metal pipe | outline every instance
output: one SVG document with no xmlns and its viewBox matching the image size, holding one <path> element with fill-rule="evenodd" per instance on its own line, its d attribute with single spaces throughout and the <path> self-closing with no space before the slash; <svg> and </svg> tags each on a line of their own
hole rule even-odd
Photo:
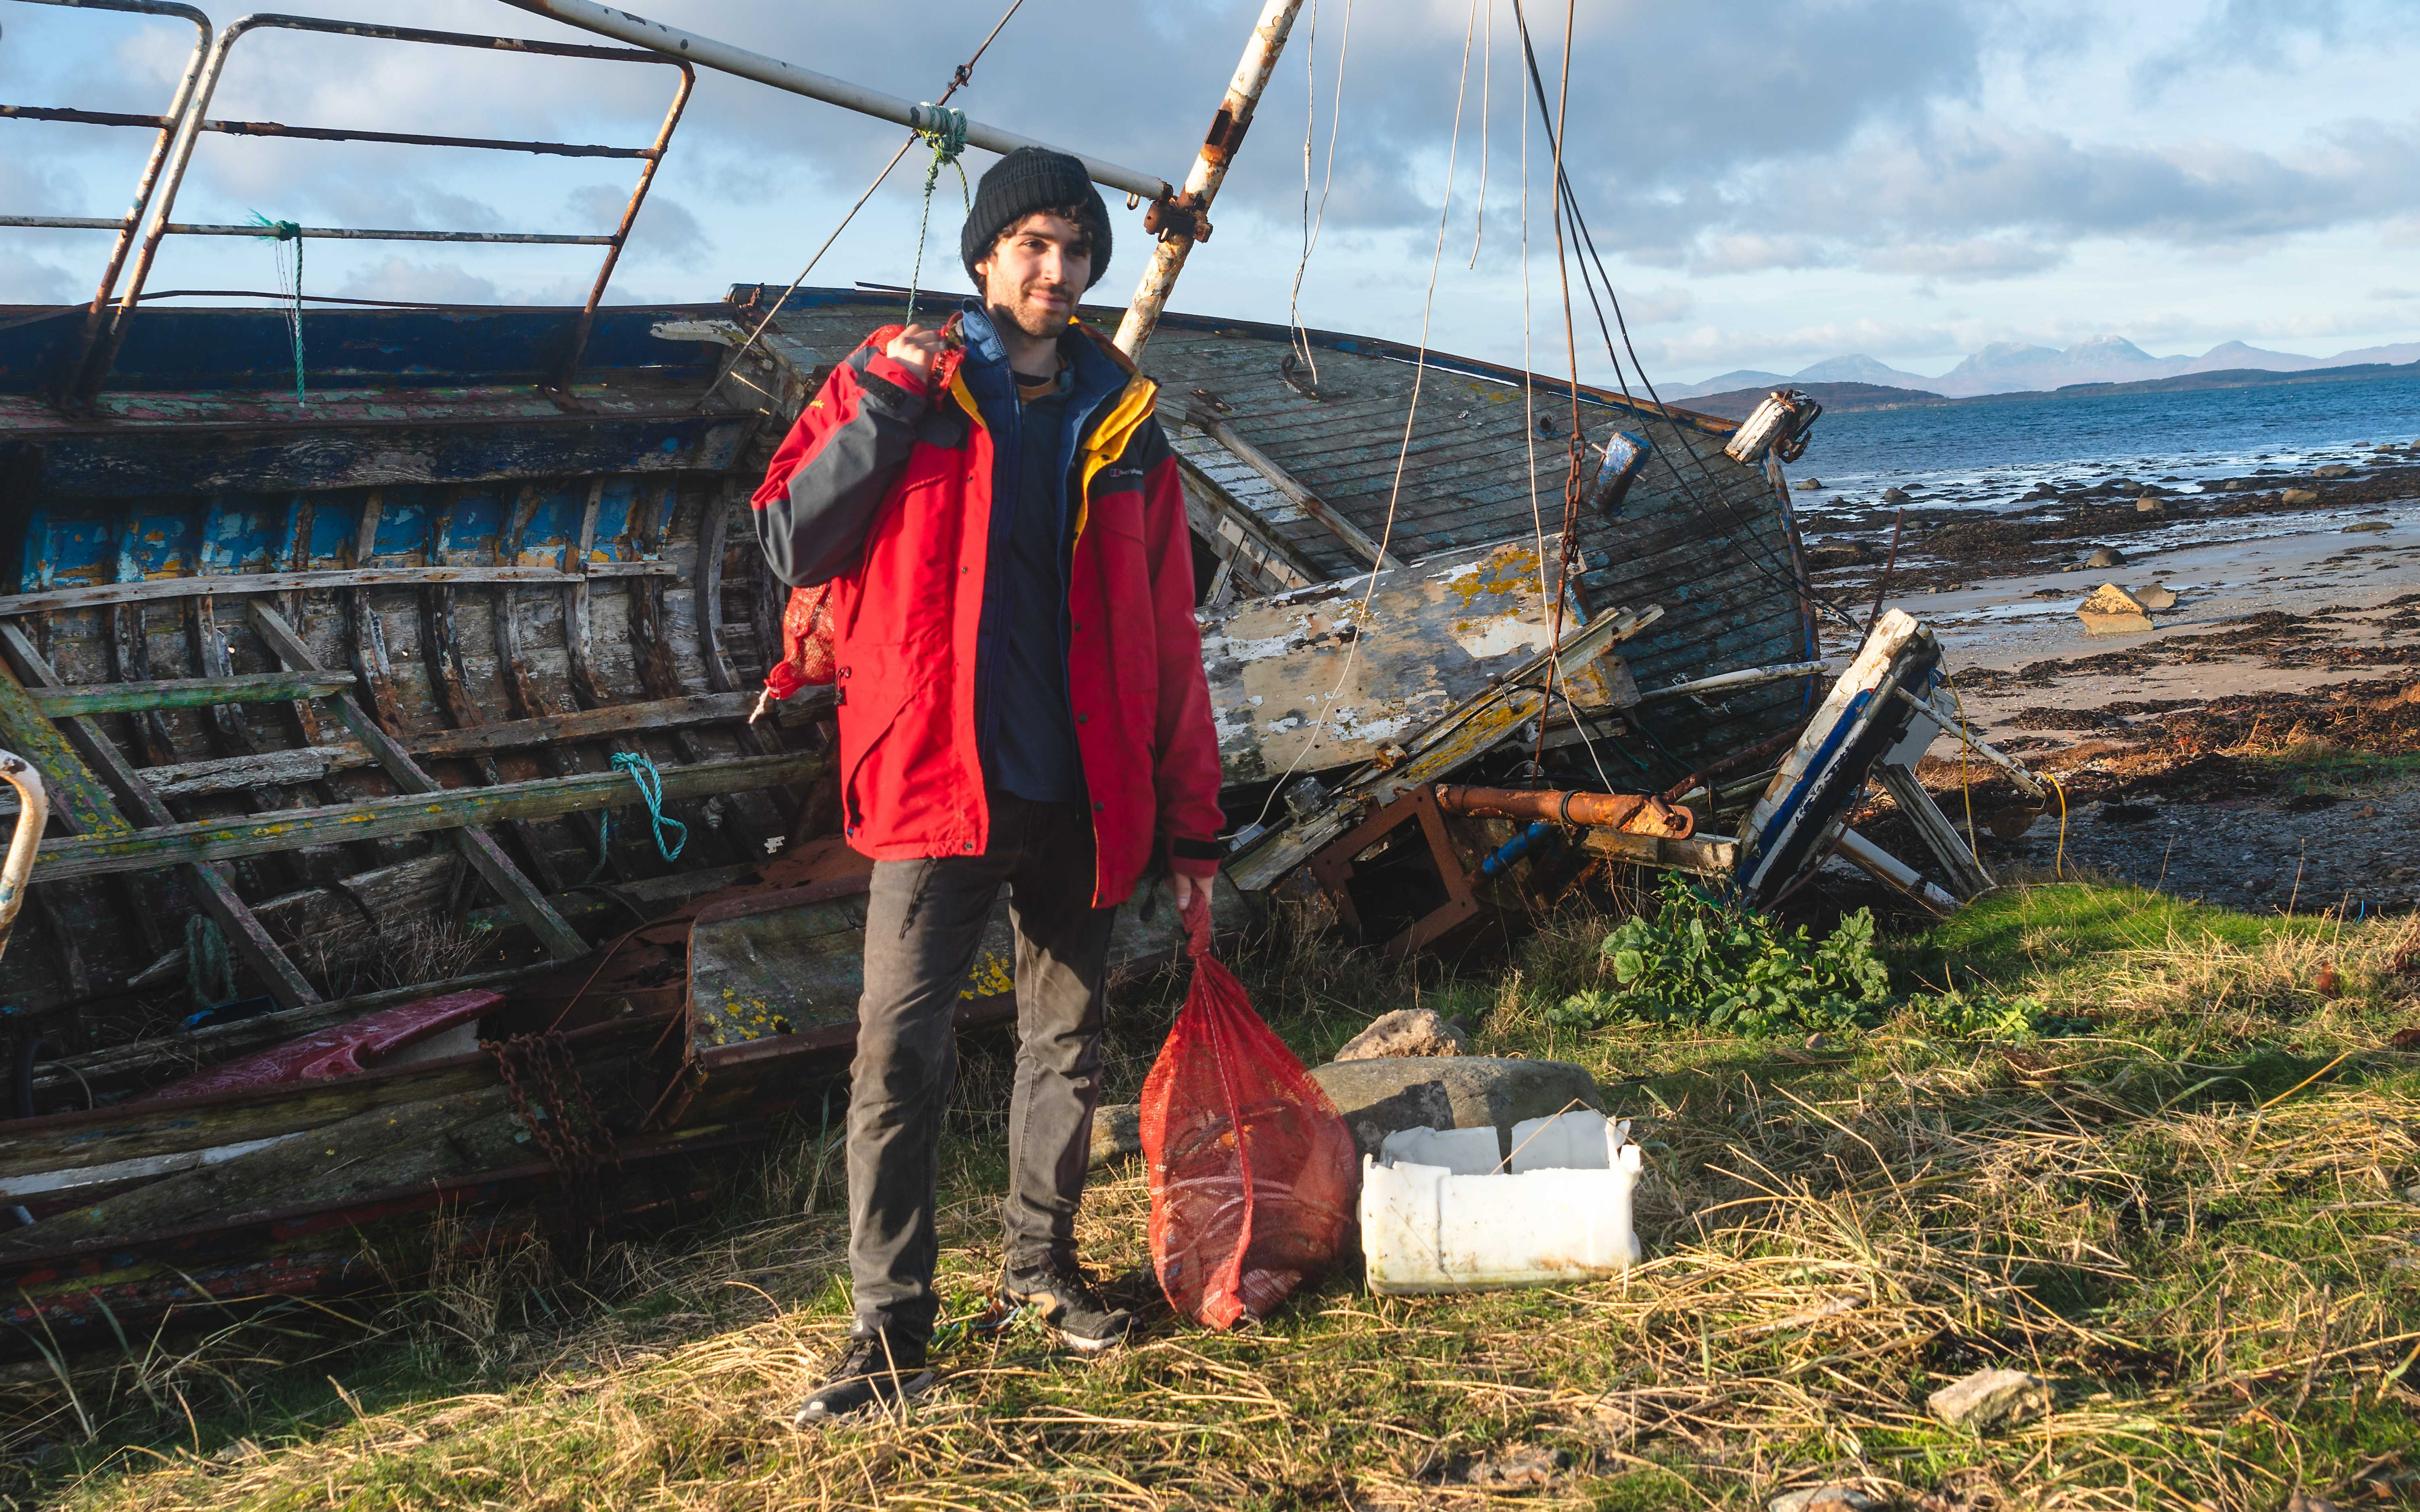
<svg viewBox="0 0 2420 1512">
<path fill-rule="evenodd" d="M 772 57 L 587 0 L 503 0 L 518 8 L 708 68 L 921 131 L 936 129 L 944 119 L 944 112 L 851 84 Z M 1164 178 L 1081 153 L 1068 153 L 1079 159 L 1094 182 L 1153 200 L 1168 198 L 1173 192 Z M 1003 154 L 1027 146 L 1062 149 L 989 125 L 969 120 L 966 136 L 968 144 Z"/>
<path fill-rule="evenodd" d="M 0 953 L 5 951 L 16 918 L 25 901 L 29 880 L 47 823 L 49 806 L 45 785 L 38 770 L 26 760 L 11 752 L 0 750 L 0 779 L 15 789 L 21 807 L 5 862 L 0 862 Z"/>
<path fill-rule="evenodd" d="M 1694 817 L 1689 810 L 1669 809 L 1653 795 L 1571 791 L 1510 790 L 1441 783 L 1433 790 L 1439 810 L 1450 813 L 1549 822 L 1584 827 L 1620 828 L 1637 819 L 1645 810 L 1655 810 L 1657 822 L 1652 832 L 1683 839 L 1693 831 Z"/>
<path fill-rule="evenodd" d="M 554 387 L 568 390 L 593 329 L 597 311 L 628 238 L 638 213 L 694 86 L 694 69 L 685 62 L 680 64 L 681 81 L 650 150 L 577 323 L 569 347 L 558 367 Z"/>
<path fill-rule="evenodd" d="M 234 120 L 203 120 L 200 131 L 223 134 L 321 141 L 362 141 L 411 146 L 448 147 L 519 151 L 548 155 L 638 160 L 654 155 L 655 148 L 441 135 L 353 129 L 298 127 L 271 121 Z M 175 127 L 176 117 L 80 109 L 0 104 L 0 119 L 22 119 L 103 126 L 168 129 Z"/>
<path fill-rule="evenodd" d="M 220 32 L 179 109 L 180 116 L 150 217 L 124 290 L 105 332 L 97 328 L 98 307 L 63 396 L 71 405 L 90 400 L 125 340 L 163 239 L 169 234 L 261 235 L 258 227 L 201 229 L 173 225 L 168 219 L 205 123 L 204 117 L 235 42 L 252 30 L 268 28 L 555 56 L 644 63 L 679 68 L 683 75 L 682 100 L 694 75 L 686 64 L 659 53 L 344 22 L 263 12 L 240 18 Z M 562 244 L 564 239 L 475 233 L 412 233 L 401 236 L 380 233 L 377 239 L 461 239 Z M 39 3 L 87 3 L 106 6 L 164 4 L 166 0 L 36 0 Z M 320 235 L 372 239 L 367 234 L 323 230 Z M 571 243 L 615 245 L 613 238 Z M 660 158 L 660 141 L 649 168 Z"/>
<path fill-rule="evenodd" d="M 1824 662 L 1807 661 L 1764 668 L 1746 669 L 1658 688 L 1641 690 L 1641 702 L 1678 697 L 1733 691 L 1781 682 L 1824 675 L 1829 670 Z"/>
<path fill-rule="evenodd" d="M 303 239 L 461 242 L 521 244 L 614 246 L 616 239 L 610 235 L 532 233 L 500 233 L 404 229 L 297 227 L 291 235 Z M 164 228 L 169 234 L 203 236 L 261 238 L 277 234 L 260 224 L 234 224 L 174 223 Z"/>
<path fill-rule="evenodd" d="M 1195 240 L 1209 234 L 1205 214 L 1250 123 L 1258 101 L 1280 53 L 1303 0 L 1267 0 L 1175 204 L 1182 212 L 1164 226 L 1115 338 L 1115 345 L 1130 358 L 1137 358 L 1152 334 Z"/>
<path fill-rule="evenodd" d="M 147 159 L 128 213 L 118 222 L 82 224 L 72 228 L 116 229 L 119 232 L 86 313 L 77 346 L 70 349 L 82 356 L 92 349 L 103 314 L 133 242 L 135 232 L 153 195 L 178 124 L 185 115 L 211 39 L 212 21 L 198 8 L 171 0 L 25 0 L 30 4 L 175 17 L 194 23 L 198 34 L 165 116 L 145 122 L 159 131 Z M 1 224 L 58 224 L 62 222 L 32 220 Z M 72 370 L 67 377 L 70 385 L 75 381 Z"/>
</svg>

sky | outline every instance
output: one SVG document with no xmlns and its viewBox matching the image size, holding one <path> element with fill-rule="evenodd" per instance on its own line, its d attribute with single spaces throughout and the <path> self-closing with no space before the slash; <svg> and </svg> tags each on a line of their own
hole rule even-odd
<svg viewBox="0 0 2420 1512">
<path fill-rule="evenodd" d="M 2054 346 L 2115 333 L 2164 356 L 2234 339 L 2314 356 L 2420 336 L 2420 5 L 2405 0 L 1578 0 L 1566 49 L 1564 4 L 1523 0 L 1549 104 L 1568 113 L 1565 166 L 1647 377 L 1683 383 L 1740 367 L 1785 372 L 1853 351 L 1931 376 L 1994 340 Z M 1555 372 L 1568 365 L 1544 128 L 1525 75 L 1512 0 L 1308 0 L 1171 308 L 1367 333 Z M 711 301 L 734 283 L 788 283 L 900 145 L 901 129 L 728 76 L 701 75 L 608 297 L 620 301 Z M 639 146 L 659 129 L 675 75 L 665 68 L 261 31 L 239 41 L 209 115 L 299 124 Z M 954 101 L 978 120 L 1179 180 L 1234 67 L 1259 0 L 1024 0 Z M 628 161 L 205 134 L 177 205 L 178 221 L 596 233 L 611 230 L 636 176 Z M 1006 0 L 634 0 L 642 14 L 912 100 L 931 100 L 1000 17 Z M 195 36 L 189 23 L 0 0 L 0 101 L 144 113 L 163 110 Z M 463 302 L 576 302 L 596 274 L 595 249 L 310 240 L 305 293 Z M 0 119 L 0 213 L 117 216 L 130 199 L 150 132 Z M 907 283 L 915 269 L 928 149 L 914 148 L 815 267 L 810 284 Z M 109 244 L 105 233 L 0 228 L 0 303 L 88 299 Z M 602 40 L 493 0 L 295 0 L 312 15 L 571 41 Z M 277 248 L 267 239 L 171 237 L 147 289 L 275 289 Z M 946 166 L 935 184 L 920 282 L 956 296 L 962 189 Z M 1142 268 L 1141 215 L 1110 194 L 1117 247 L 1095 300 L 1125 300 Z M 1614 370 L 1573 264 L 1570 287 L 1582 376 L 1604 382 Z M 997 160 L 970 148 L 970 176 Z"/>
</svg>

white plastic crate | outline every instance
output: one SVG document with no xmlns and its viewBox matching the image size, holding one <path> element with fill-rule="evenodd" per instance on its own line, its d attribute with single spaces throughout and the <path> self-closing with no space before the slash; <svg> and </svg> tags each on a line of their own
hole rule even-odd
<svg viewBox="0 0 2420 1512">
<path fill-rule="evenodd" d="M 1386 1137 L 1378 1156 L 1364 1158 L 1359 1219 L 1369 1285 L 1381 1294 L 1427 1293 L 1578 1281 L 1616 1274 L 1643 1257 L 1633 1228 L 1633 1193 L 1641 1166 L 1640 1150 L 1627 1140 L 1628 1126 L 1584 1108 L 1515 1124 L 1510 1163 L 1500 1158 L 1496 1129 L 1410 1129 Z"/>
</svg>

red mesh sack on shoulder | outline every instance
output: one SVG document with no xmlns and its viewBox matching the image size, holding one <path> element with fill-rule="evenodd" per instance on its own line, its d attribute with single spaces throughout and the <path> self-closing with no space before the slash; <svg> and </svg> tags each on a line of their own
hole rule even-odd
<svg viewBox="0 0 2420 1512">
<path fill-rule="evenodd" d="M 1240 983 L 1210 952 L 1208 907 L 1199 904 L 1187 915 L 1194 970 L 1187 1000 L 1149 1075 L 1141 1096 L 1141 1137 L 1151 1187 L 1150 1249 L 1162 1288 L 1175 1310 L 1217 1330 L 1265 1315 L 1333 1260 L 1342 1247 L 1354 1209 L 1357 1167 L 1353 1139 L 1323 1088 L 1252 1010 Z"/>
<path fill-rule="evenodd" d="M 830 685 L 835 681 L 832 618 L 830 601 L 833 585 L 830 582 L 793 590 L 786 604 L 783 622 L 783 657 L 769 670 L 766 679 L 767 698 L 785 701 L 806 687 Z"/>
</svg>

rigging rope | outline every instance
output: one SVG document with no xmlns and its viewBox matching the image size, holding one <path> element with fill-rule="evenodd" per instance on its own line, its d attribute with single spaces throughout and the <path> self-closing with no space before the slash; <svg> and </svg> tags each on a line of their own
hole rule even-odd
<svg viewBox="0 0 2420 1512">
<path fill-rule="evenodd" d="M 1318 242 L 1332 182 L 1344 69 L 1348 56 L 1354 0 L 1346 0 L 1343 28 L 1337 54 L 1335 83 L 1331 94 L 1331 130 L 1316 219 L 1312 217 L 1310 196 L 1311 147 L 1316 114 L 1315 60 L 1317 2 L 1313 0 L 1310 39 L 1305 49 L 1307 97 L 1304 162 L 1304 241 L 1289 297 L 1289 332 L 1295 350 L 1309 370 L 1313 390 L 1320 386 L 1315 357 L 1299 317 L 1299 294 L 1310 258 Z"/>
<path fill-rule="evenodd" d="M 305 402 L 305 353 L 302 328 L 303 244 L 300 224 L 290 221 L 273 220 L 252 209 L 252 223 L 266 229 L 260 234 L 262 239 L 273 239 L 280 297 L 284 300 L 294 364 L 295 397 L 299 408 Z M 293 248 L 293 264 L 289 280 L 284 249 L 289 241 Z"/>
<path fill-rule="evenodd" d="M 816 266 L 920 137 L 912 133 L 882 167 L 780 297 L 769 307 L 734 351 L 726 369 L 730 377 L 779 402 L 777 397 L 740 373 L 741 359 L 755 346 L 789 297 L 799 289 Z M 956 67 L 952 81 L 934 105 L 945 104 L 958 89 L 970 82 L 974 67 L 1023 4 L 1023 0 L 1012 0 L 999 20 L 966 62 Z M 703 395 L 698 402 L 701 407 L 707 402 Z"/>
<path fill-rule="evenodd" d="M 1610 280 L 1566 174 L 1559 171 L 1555 189 L 1558 199 L 1567 208 L 1587 254 L 1581 264 L 1582 279 L 1624 398 L 1637 403 L 1596 293 L 1594 282 L 1603 281 L 1623 345 L 1657 409 L 1668 409 L 1640 363 Z M 1760 559 L 1752 545 L 1753 524 L 1723 489 L 1702 454 L 1699 452 L 1685 424 L 1674 422 L 1673 428 L 1683 449 L 1740 532 L 1725 532 L 1745 561 L 1771 582 L 1795 594 L 1803 594 L 1814 605 L 1834 614 L 1853 629 L 1858 627 L 1854 618 L 1828 598 L 1813 590 L 1794 569 L 1785 576 Z M 1544 127 L 1559 141 L 1545 93 L 1521 0 L 1513 0 L 1514 16 L 1519 29 L 1532 93 Z M 1705 502 L 1689 478 L 1669 456 L 1663 457 L 1664 465 L 1696 509 L 1707 513 Z M 1590 278 L 1590 260 L 1595 262 L 1596 281 Z"/>
<path fill-rule="evenodd" d="M 919 108 L 919 115 L 929 111 L 938 115 L 941 123 L 935 128 L 917 127 L 916 136 L 930 143 L 934 150 L 923 185 L 917 248 L 911 275 L 904 324 L 913 326 L 921 274 L 921 265 L 928 232 L 930 206 L 940 169 L 946 163 L 956 170 L 968 211 L 971 211 L 970 188 L 959 159 L 966 146 L 967 117 L 964 112 L 924 101 Z"/>
<path fill-rule="evenodd" d="M 1401 488 L 1424 385 L 1434 298 L 1452 202 L 1455 166 L 1466 89 L 1469 54 L 1480 0 L 1472 0 L 1471 20 L 1467 24 L 1438 230 L 1424 297 L 1419 343 L 1410 400 L 1389 492 L 1386 518 L 1376 544 L 1381 562 L 1387 556 L 1400 500 Z M 1324 700 L 1309 737 L 1273 786 L 1252 824 L 1264 824 L 1278 796 L 1311 750 L 1317 748 L 1331 722 L 1339 697 L 1356 664 L 1361 638 L 1357 633 L 1347 646 L 1347 654 L 1335 684 Z M 1381 568 L 1373 562 L 1354 617 L 1357 625 L 1366 625 Z M 1551 705 L 1551 690 L 1541 710 L 1541 719 Z M 1333 146 L 1331 141 L 1329 168 L 1332 173 Z M 1342 52 L 1340 46 L 1340 93 Z M 1306 262 L 1311 249 L 1308 244 L 1303 255 Z"/>
</svg>

